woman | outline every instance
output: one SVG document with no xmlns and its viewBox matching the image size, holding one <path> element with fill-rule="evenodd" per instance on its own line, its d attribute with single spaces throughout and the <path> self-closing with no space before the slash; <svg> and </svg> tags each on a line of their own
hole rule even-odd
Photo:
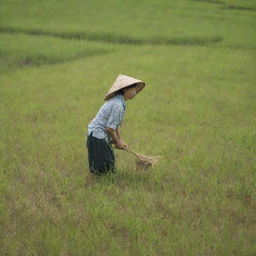
<svg viewBox="0 0 256 256">
<path fill-rule="evenodd" d="M 106 101 L 102 106 L 93 120 L 88 124 L 87 139 L 87 143 L 89 167 L 90 172 L 97 174 L 101 174 L 111 172 L 115 172 L 115 157 L 112 145 L 113 143 L 117 149 L 127 149 L 128 147 L 121 137 L 120 130 L 120 125 L 123 120 L 126 107 L 126 101 L 133 98 L 145 87 L 145 83 L 143 81 L 124 75 L 120 74 L 116 79 L 106 95 L 105 100 Z"/>
</svg>

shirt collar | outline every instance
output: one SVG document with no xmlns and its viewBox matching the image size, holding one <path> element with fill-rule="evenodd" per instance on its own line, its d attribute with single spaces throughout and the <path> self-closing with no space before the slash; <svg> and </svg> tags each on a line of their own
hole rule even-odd
<svg viewBox="0 0 256 256">
<path fill-rule="evenodd" d="M 126 103 L 122 94 L 118 94 L 116 95 L 112 98 L 116 98 L 114 99 L 121 101 L 122 105 L 125 111 L 126 107 Z"/>
<path fill-rule="evenodd" d="M 126 107 L 126 103 L 122 94 L 118 94 L 114 97 L 119 100 L 120 100 L 124 108 L 125 111 Z"/>
<path fill-rule="evenodd" d="M 126 103 L 122 94 L 121 95 L 121 99 L 124 109 L 126 109 Z"/>
</svg>

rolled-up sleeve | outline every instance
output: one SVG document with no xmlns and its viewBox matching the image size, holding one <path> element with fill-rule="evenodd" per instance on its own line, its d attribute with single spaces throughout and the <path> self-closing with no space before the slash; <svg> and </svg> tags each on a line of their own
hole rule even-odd
<svg viewBox="0 0 256 256">
<path fill-rule="evenodd" d="M 111 110 L 109 118 L 106 126 L 115 130 L 118 125 L 122 122 L 123 114 L 124 111 L 123 111 L 122 107 L 118 104 L 113 104 L 113 107 L 112 105 Z"/>
</svg>

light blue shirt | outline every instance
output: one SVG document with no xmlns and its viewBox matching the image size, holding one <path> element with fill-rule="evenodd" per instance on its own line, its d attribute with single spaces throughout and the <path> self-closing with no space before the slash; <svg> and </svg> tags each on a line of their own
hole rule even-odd
<svg viewBox="0 0 256 256">
<path fill-rule="evenodd" d="M 101 139 L 105 138 L 104 139 L 108 142 L 110 142 L 111 138 L 106 131 L 107 126 L 108 127 L 114 129 L 115 129 L 121 124 L 123 120 L 126 107 L 126 103 L 123 97 L 123 95 L 119 94 L 117 94 L 104 103 L 98 112 L 95 118 L 89 123 L 88 128 L 87 134 L 90 135 L 92 131 L 93 132 L 92 136 Z"/>
</svg>

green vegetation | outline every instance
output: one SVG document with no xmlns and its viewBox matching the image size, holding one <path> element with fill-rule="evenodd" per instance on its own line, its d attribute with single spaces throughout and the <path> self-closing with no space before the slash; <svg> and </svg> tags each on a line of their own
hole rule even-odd
<svg viewBox="0 0 256 256">
<path fill-rule="evenodd" d="M 0 191 L 1 255 L 54 255 L 58 256 L 111 255 L 256 255 L 256 182 L 255 167 L 256 139 L 255 65 L 256 39 L 256 1 L 183 0 L 179 1 L 152 0 L 148 1 L 78 1 L 25 1 L 0 1 L 0 43 L 1 137 Z M 104 96 L 119 73 L 133 76 L 145 81 L 148 86 L 134 99 L 127 102 L 127 110 L 121 132 L 130 148 L 142 154 L 164 156 L 152 170 L 139 170 L 135 168 L 135 159 L 128 153 L 116 150 L 118 173 L 102 177 L 93 177 L 89 174 L 85 142 L 87 125 L 103 103 Z"/>
</svg>

